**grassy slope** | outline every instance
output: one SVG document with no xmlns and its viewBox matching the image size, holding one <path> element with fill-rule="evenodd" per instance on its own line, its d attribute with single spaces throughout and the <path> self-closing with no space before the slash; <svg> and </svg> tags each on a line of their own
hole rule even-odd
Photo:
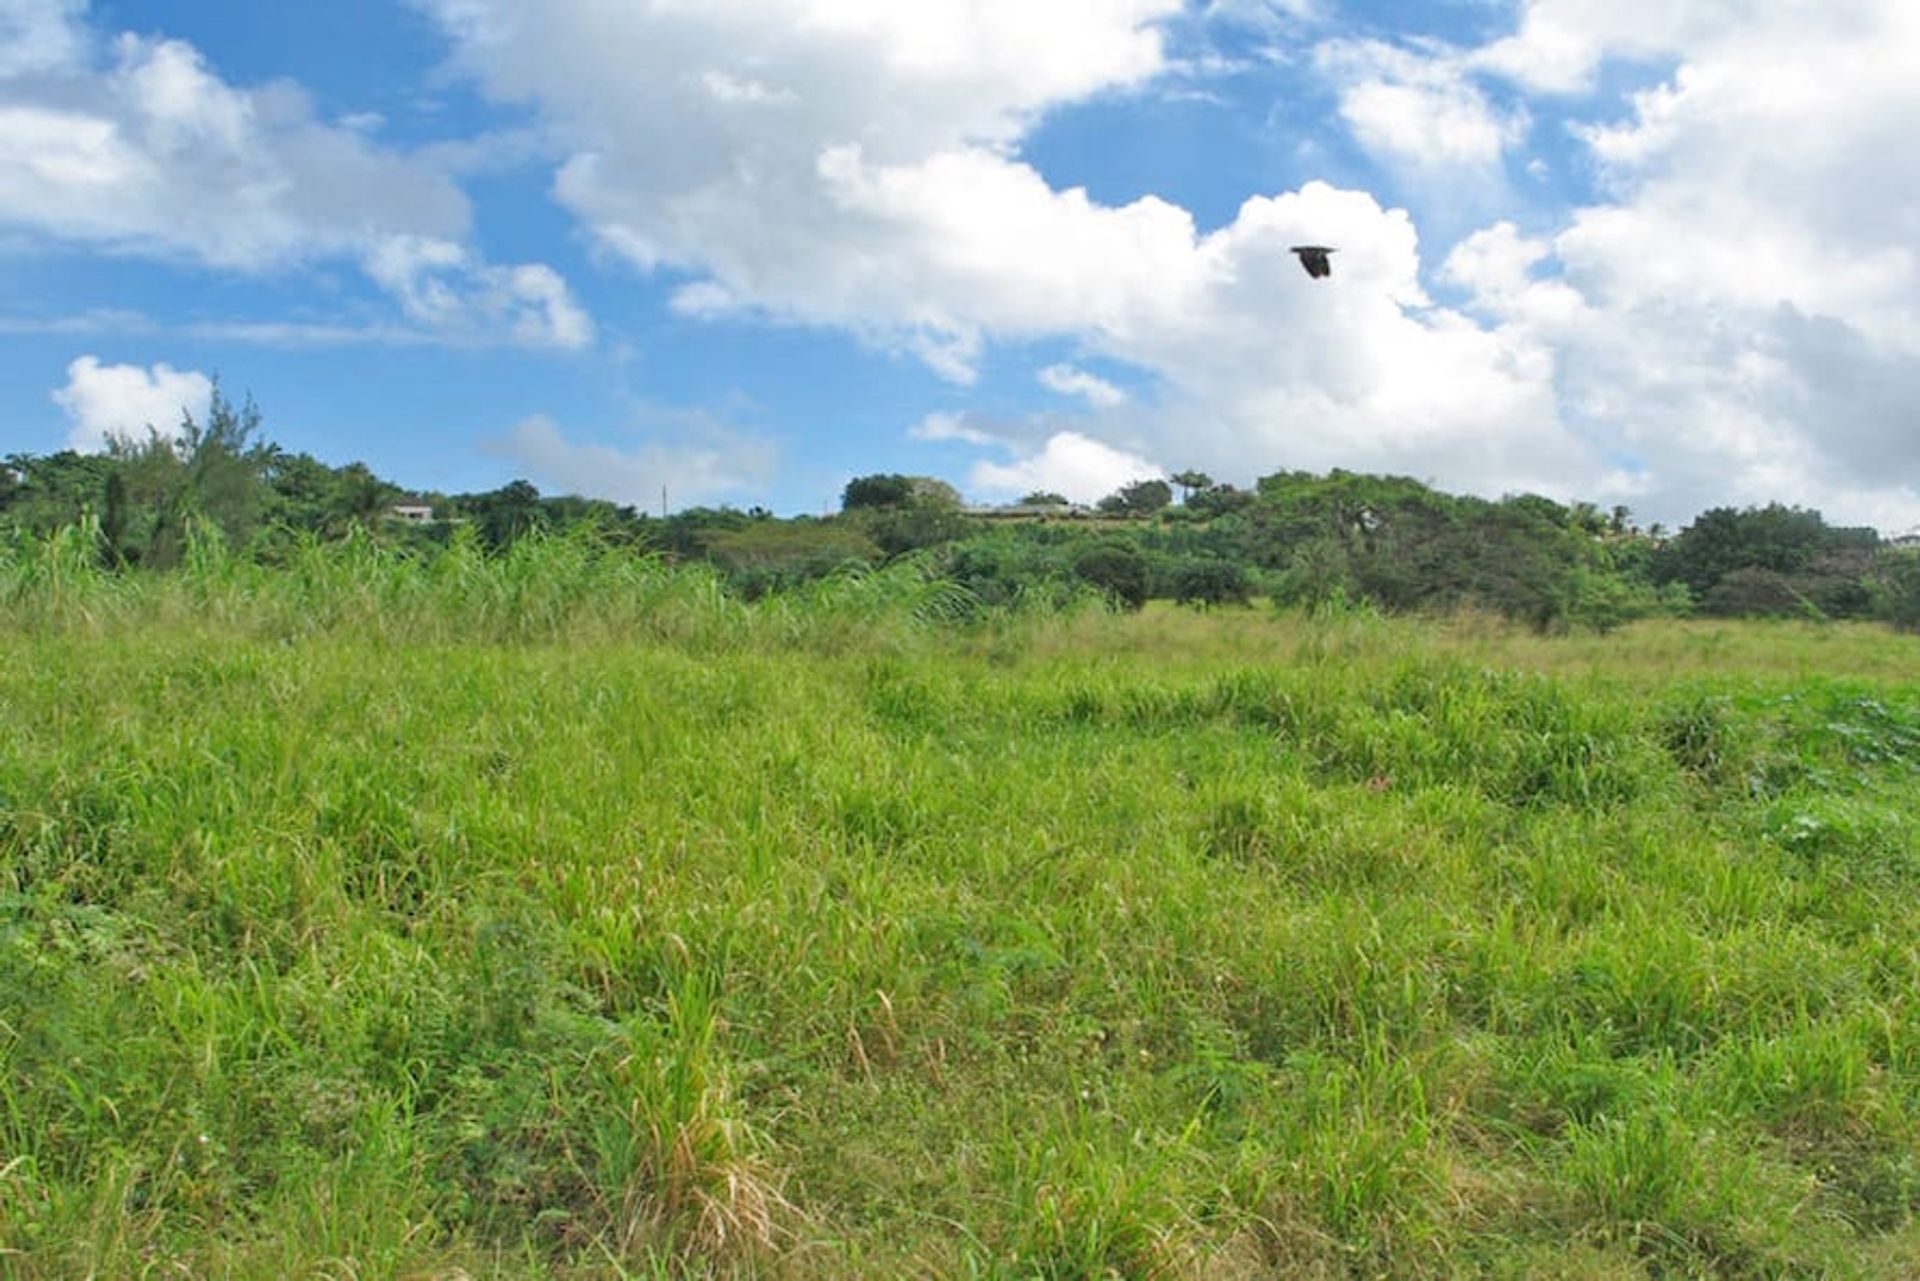
<svg viewBox="0 0 1920 1281">
<path fill-rule="evenodd" d="M 37 1272 L 118 1275 L 177 1262 L 197 1273 L 618 1273 L 1186 1275 L 1885 1275 L 1920 1270 L 1920 1021 L 1915 1021 L 1920 642 L 1869 629 L 1651 624 L 1614 637 L 1542 641 L 1498 629 L 1154 613 L 1073 619 L 948 641 L 615 640 L 601 628 L 511 644 L 133 621 L 0 630 L 0 1245 Z"/>
</svg>

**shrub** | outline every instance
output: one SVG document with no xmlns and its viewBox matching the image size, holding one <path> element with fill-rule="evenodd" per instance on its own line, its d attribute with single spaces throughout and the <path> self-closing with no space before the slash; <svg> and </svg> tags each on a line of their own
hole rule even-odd
<svg viewBox="0 0 1920 1281">
<path fill-rule="evenodd" d="M 1707 591 L 1702 601 L 1703 613 L 1722 616 L 1750 615 L 1787 616 L 1817 611 L 1782 573 L 1770 569 L 1746 568 L 1728 573 Z"/>
<path fill-rule="evenodd" d="M 1920 551 L 1901 549 L 1882 552 L 1873 562 L 1868 583 L 1874 616 L 1906 631 L 1920 631 Z"/>
<path fill-rule="evenodd" d="M 1149 567 L 1144 554 L 1136 547 L 1115 543 L 1102 543 L 1085 548 L 1075 555 L 1073 565 L 1075 575 L 1106 593 L 1111 599 L 1129 609 L 1137 609 L 1143 606 L 1149 595 Z"/>
<path fill-rule="evenodd" d="M 1247 604 L 1250 593 L 1250 581 L 1245 567 L 1232 560 L 1194 558 L 1183 562 L 1174 570 L 1173 597 L 1181 603 L 1214 605 L 1229 604 Z"/>
</svg>

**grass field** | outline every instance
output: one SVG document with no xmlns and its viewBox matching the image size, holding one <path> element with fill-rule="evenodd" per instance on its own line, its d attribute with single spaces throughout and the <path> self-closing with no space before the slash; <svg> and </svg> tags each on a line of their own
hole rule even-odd
<svg viewBox="0 0 1920 1281">
<path fill-rule="evenodd" d="M 349 548 L 265 572 L 206 555 L 176 579 L 114 581 L 57 548 L 0 564 L 0 1273 L 58 1276 L 1889 1276 L 1920 1275 L 1920 639 L 1866 627 L 1647 623 L 1608 637 L 1537 638 L 1493 625 L 1154 610 L 955 623 L 956 602 L 908 574 L 846 581 L 799 599 L 735 605 L 707 577 L 545 548 L 502 563 L 455 556 L 428 570 Z"/>
</svg>

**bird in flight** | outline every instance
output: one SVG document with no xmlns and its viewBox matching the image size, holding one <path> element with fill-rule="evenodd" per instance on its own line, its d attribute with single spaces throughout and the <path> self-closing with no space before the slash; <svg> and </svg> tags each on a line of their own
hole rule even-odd
<svg viewBox="0 0 1920 1281">
<path fill-rule="evenodd" d="M 1318 279 L 1330 276 L 1331 270 L 1329 255 L 1337 251 L 1330 247 L 1310 245 L 1292 246 L 1290 251 L 1299 256 L 1302 265 L 1310 277 Z"/>
</svg>

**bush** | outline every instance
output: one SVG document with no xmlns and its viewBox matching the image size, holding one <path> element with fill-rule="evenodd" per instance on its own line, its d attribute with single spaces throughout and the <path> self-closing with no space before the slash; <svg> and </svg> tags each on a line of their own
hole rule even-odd
<svg viewBox="0 0 1920 1281">
<path fill-rule="evenodd" d="M 1245 567 L 1236 562 L 1219 559 L 1196 559 L 1183 561 L 1174 572 L 1173 597 L 1181 603 L 1214 605 L 1247 603 L 1250 593 L 1250 581 Z"/>
<path fill-rule="evenodd" d="M 1769 569 L 1747 568 L 1733 571 L 1720 579 L 1705 594 L 1701 606 L 1704 613 L 1720 616 L 1787 616 L 1817 612 L 1784 574 Z"/>
<path fill-rule="evenodd" d="M 1139 517 L 1149 516 L 1167 507 L 1172 501 L 1172 489 L 1164 480 L 1149 479 L 1132 483 L 1101 500 L 1098 505 L 1100 510 L 1112 514 Z"/>
<path fill-rule="evenodd" d="M 1867 584 L 1874 616 L 1903 630 L 1920 632 L 1920 551 L 1901 549 L 1881 552 L 1873 561 Z"/>
<path fill-rule="evenodd" d="M 1100 543 L 1083 549 L 1074 556 L 1073 567 L 1076 575 L 1104 592 L 1117 603 L 1129 609 L 1140 609 L 1149 595 L 1149 567 L 1145 556 L 1138 548 L 1124 544 Z"/>
</svg>

